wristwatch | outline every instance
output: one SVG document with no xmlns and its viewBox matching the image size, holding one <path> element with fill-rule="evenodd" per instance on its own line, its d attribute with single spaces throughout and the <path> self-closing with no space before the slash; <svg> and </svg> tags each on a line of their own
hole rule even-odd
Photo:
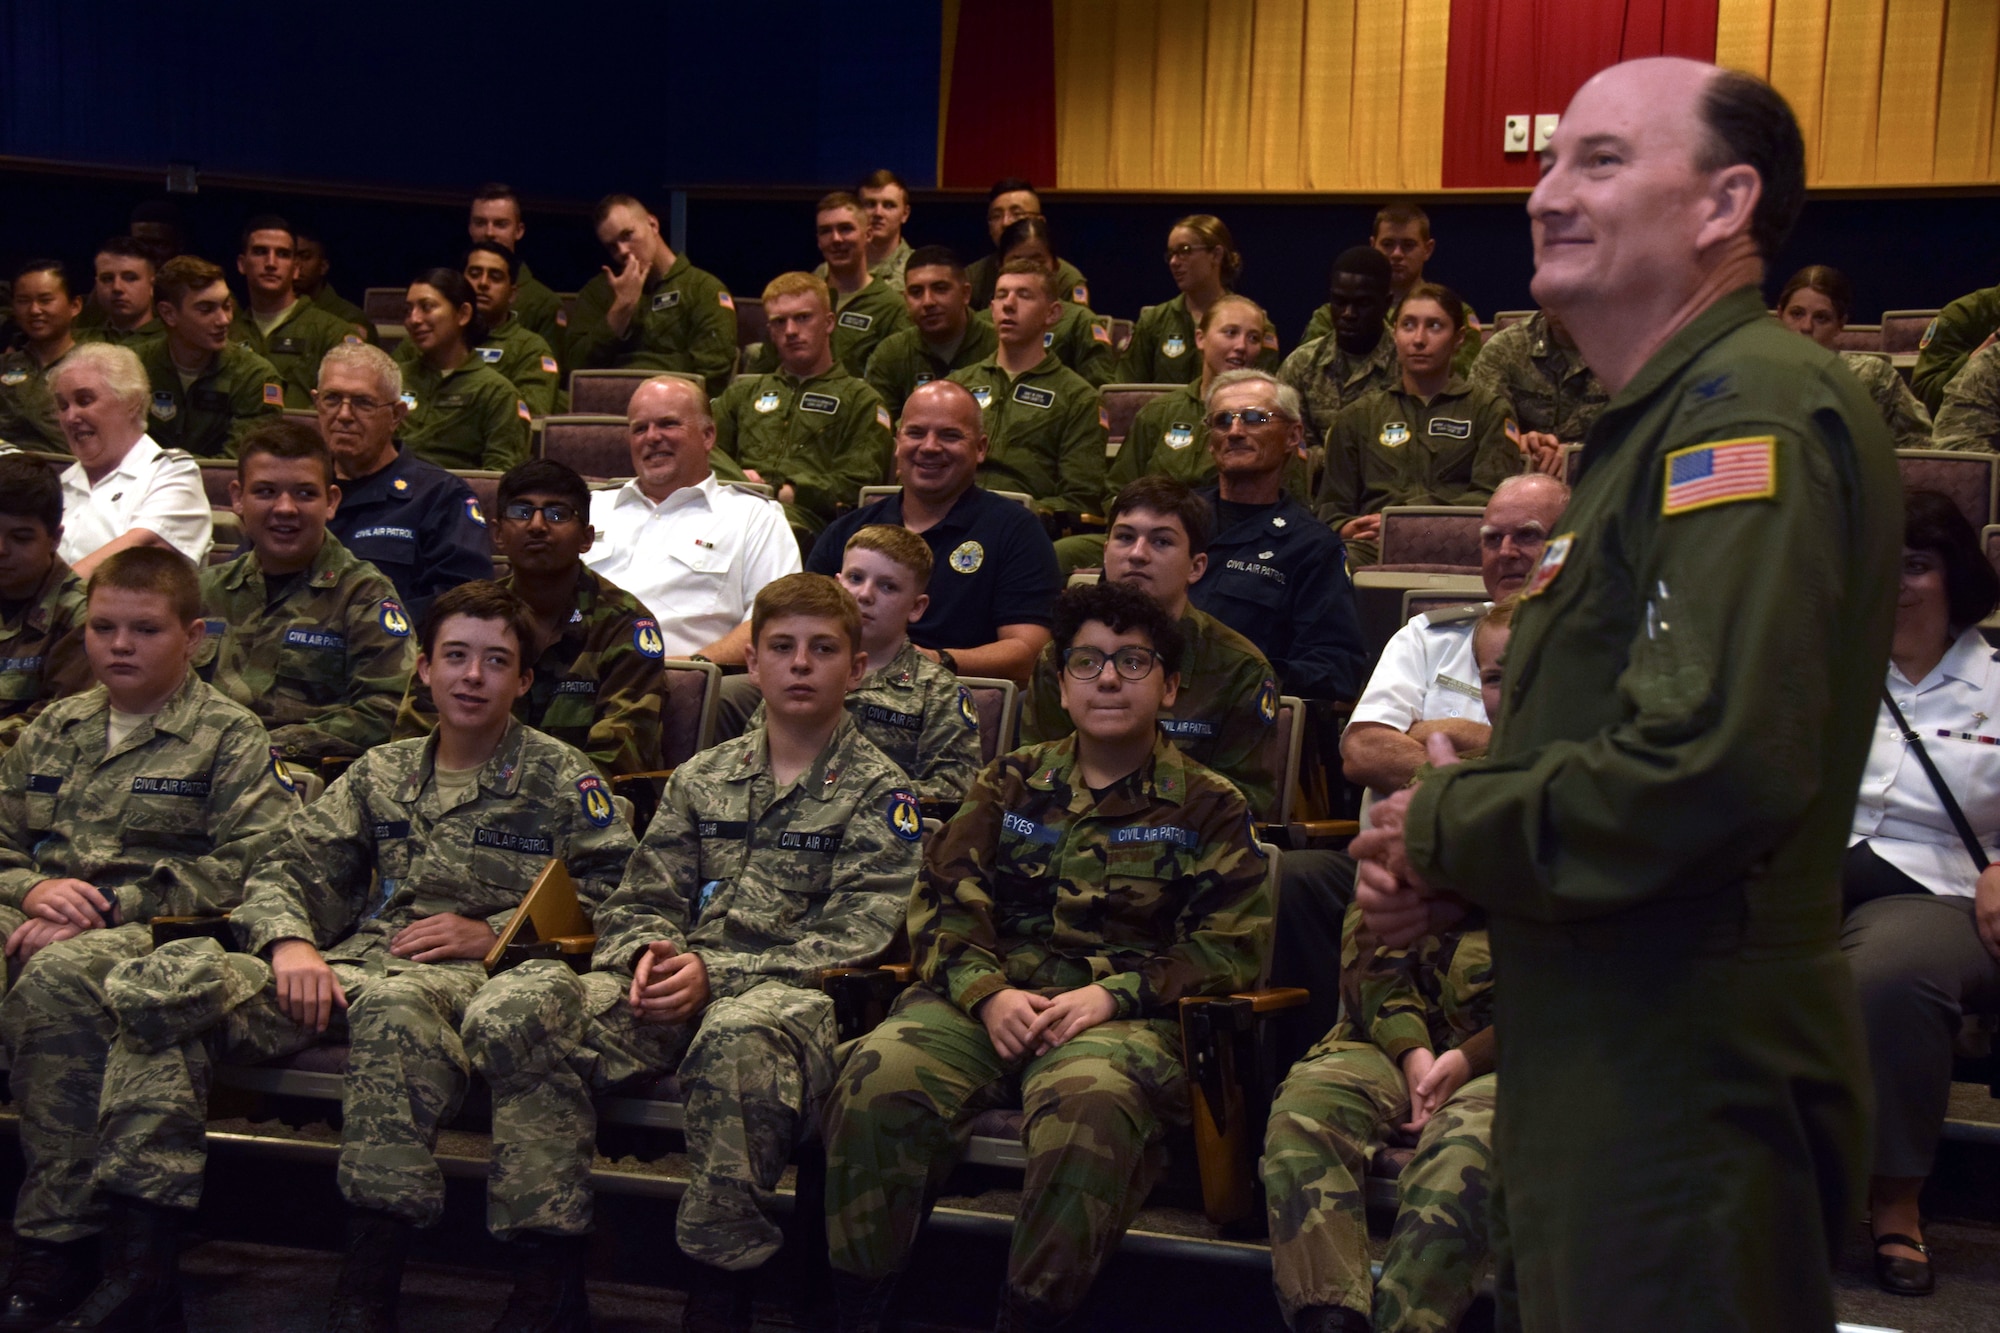
<svg viewBox="0 0 2000 1333">
<path fill-rule="evenodd" d="M 958 674 L 958 667 L 954 656 L 949 650 L 940 648 L 936 650 L 939 662 L 946 670 L 951 671 L 954 675 Z"/>
</svg>

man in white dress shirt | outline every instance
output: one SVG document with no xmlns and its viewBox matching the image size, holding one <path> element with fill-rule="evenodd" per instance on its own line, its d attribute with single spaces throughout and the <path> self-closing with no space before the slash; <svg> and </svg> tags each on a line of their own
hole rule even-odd
<svg viewBox="0 0 2000 1333">
<path fill-rule="evenodd" d="M 799 547 L 777 502 L 717 481 L 709 464 L 716 432 L 707 395 L 698 384 L 661 375 L 643 382 L 629 402 L 628 423 L 634 478 L 620 488 L 594 493 L 590 517 L 598 537 L 584 560 L 589 567 L 635 595 L 658 619 L 668 655 L 740 666 L 749 637 L 748 619 L 756 593 L 769 582 L 801 569 Z"/>
<path fill-rule="evenodd" d="M 197 462 L 180 450 L 162 450 L 145 432 L 150 381 L 138 357 L 126 346 L 98 342 L 76 347 L 50 377 L 50 385 L 65 438 L 77 461 L 63 472 L 64 522 L 58 554 L 85 580 L 108 555 L 134 545 L 168 546 L 199 564 L 213 540 L 212 514 Z"/>
</svg>

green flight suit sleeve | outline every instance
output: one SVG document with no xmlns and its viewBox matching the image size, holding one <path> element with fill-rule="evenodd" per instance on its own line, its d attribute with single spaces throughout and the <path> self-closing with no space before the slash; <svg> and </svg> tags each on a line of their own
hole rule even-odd
<svg viewBox="0 0 2000 1333">
<path fill-rule="evenodd" d="M 755 377 L 746 377 L 730 385 L 712 404 L 711 415 L 715 429 L 715 441 L 710 463 L 719 478 L 739 480 L 747 479 L 735 461 L 738 453 L 737 438 L 737 421 L 759 380 Z M 735 470 L 734 477 L 725 477 L 721 462 L 725 458 Z"/>
<path fill-rule="evenodd" d="M 1051 512 L 1083 514 L 1092 513 L 1103 496 L 1108 435 L 1098 393 L 1074 393 L 1063 406 L 1064 415 L 1055 462 L 1058 489 L 1054 495 L 1034 497 L 1036 505 Z"/>
<path fill-rule="evenodd" d="M 283 415 L 283 378 L 266 360 L 249 353 L 247 359 L 255 364 L 246 366 L 242 378 L 233 386 L 231 394 L 232 418 L 226 445 L 228 455 L 234 458 L 243 439 L 258 426 Z M 274 384 L 279 389 L 278 402 L 270 402 L 265 390 Z"/>
<path fill-rule="evenodd" d="M 794 504 L 826 521 L 857 503 L 861 486 L 883 483 L 889 476 L 893 451 L 886 408 L 872 389 L 856 379 L 844 390 L 838 417 L 821 436 L 821 450 L 794 452 L 782 480 L 794 487 Z"/>
<path fill-rule="evenodd" d="M 1935 318 L 1924 336 L 1910 382 L 1916 395 L 1934 415 L 1942 409 L 1946 388 L 1995 329 L 1994 312 L 1989 307 L 2000 303 L 2000 292 L 1992 296 L 1980 291 L 1953 301 Z"/>
<path fill-rule="evenodd" d="M 1738 501 L 1659 518 L 1657 497 L 1634 522 L 1656 523 L 1631 582 L 1652 592 L 1657 610 L 1650 629 L 1641 616 L 1617 684 L 1623 720 L 1587 740 L 1560 740 L 1507 760 L 1475 760 L 1437 771 L 1419 785 L 1407 813 L 1409 863 L 1429 882 L 1514 916 L 1550 921 L 1587 919 L 1663 898 L 1700 895 L 1744 878 L 1787 836 L 1823 784 L 1829 682 L 1821 672 L 1786 667 L 1834 660 L 1846 647 L 1834 641 L 1846 576 L 1847 508 L 1857 484 L 1857 444 L 1836 423 L 1821 439 L 1802 441 L 1792 423 L 1738 417 L 1704 433 L 1711 439 L 1774 435 L 1779 492 L 1771 501 Z"/>
<path fill-rule="evenodd" d="M 1062 321 L 1067 326 L 1059 336 L 1059 358 L 1096 389 L 1112 381 L 1119 366 L 1111 345 L 1109 318 L 1097 315 L 1085 307 L 1075 306 L 1076 318 Z"/>
<path fill-rule="evenodd" d="M 1337 532 L 1348 522 L 1361 515 L 1363 453 L 1372 434 L 1373 416 L 1370 400 L 1371 394 L 1341 410 L 1327 433 L 1324 466 L 1315 506 L 1318 516 Z"/>
<path fill-rule="evenodd" d="M 510 381 L 495 373 L 487 383 L 482 384 L 476 409 L 482 426 L 483 444 L 479 465 L 482 469 L 503 472 L 526 460 L 529 454 L 531 431 L 527 408 Z"/>
<path fill-rule="evenodd" d="M 685 284 L 692 307 L 687 313 L 687 370 L 702 375 L 708 394 L 718 394 L 726 388 L 735 369 L 738 349 L 736 314 L 733 299 L 720 281 L 706 272 L 698 270 Z"/>
<path fill-rule="evenodd" d="M 1506 396 L 1496 395 L 1478 395 L 1484 399 L 1474 417 L 1474 434 L 1478 444 L 1469 487 L 1448 502 L 1463 506 L 1484 504 L 1501 482 L 1523 471 L 1524 459 L 1519 446 L 1508 428 L 1514 425 L 1513 411 Z"/>
<path fill-rule="evenodd" d="M 545 339 L 531 333 L 524 341 L 525 352 L 509 377 L 521 399 L 526 402 L 534 416 L 546 417 L 554 413 L 560 378 L 559 370 L 550 368 L 556 366 L 555 354 Z"/>
<path fill-rule="evenodd" d="M 398 601 L 393 585 L 385 578 L 363 580 L 346 605 L 343 630 L 346 646 L 347 688 L 340 701 L 303 720 L 272 730 L 270 742 L 290 756 L 312 758 L 365 751 L 388 740 L 407 686 L 414 680 L 414 639 L 411 634 L 392 635 L 382 626 L 384 601 Z"/>
<path fill-rule="evenodd" d="M 1135 323 L 1132 337 L 1118 362 L 1115 383 L 1155 383 L 1154 364 L 1159 343 L 1160 306 L 1146 306 Z"/>
<path fill-rule="evenodd" d="M 608 279 L 600 273 L 588 280 L 579 292 L 567 326 L 567 346 L 563 364 L 570 368 L 606 368 L 614 366 L 621 352 L 638 343 L 641 318 L 636 310 L 624 334 L 613 333 L 606 318 L 614 298 Z"/>
<path fill-rule="evenodd" d="M 881 399 L 893 419 L 899 417 L 907 392 L 903 386 L 912 377 L 908 364 L 914 354 L 906 339 L 898 337 L 878 343 L 870 355 L 862 377 Z"/>
</svg>

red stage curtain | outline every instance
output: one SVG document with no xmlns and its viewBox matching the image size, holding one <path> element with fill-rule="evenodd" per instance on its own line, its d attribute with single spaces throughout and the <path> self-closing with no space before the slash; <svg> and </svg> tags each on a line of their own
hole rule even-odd
<svg viewBox="0 0 2000 1333">
<path fill-rule="evenodd" d="M 951 78 L 939 180 L 940 186 L 984 188 L 1003 176 L 1021 176 L 1045 188 L 1056 185 L 1055 46 L 1053 0 L 958 0 L 955 44 L 950 54 Z"/>
</svg>

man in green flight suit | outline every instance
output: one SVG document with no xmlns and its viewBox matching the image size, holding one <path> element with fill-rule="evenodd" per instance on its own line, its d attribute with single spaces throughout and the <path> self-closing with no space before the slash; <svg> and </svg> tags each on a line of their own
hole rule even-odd
<svg viewBox="0 0 2000 1333">
<path fill-rule="evenodd" d="M 901 288 L 874 274 L 868 263 L 867 239 L 869 220 L 866 208 L 852 195 L 838 191 L 821 198 L 816 207 L 816 238 L 834 300 L 834 329 L 832 342 L 834 354 L 850 375 L 862 376 L 871 355 L 887 338 L 912 326 Z"/>
<path fill-rule="evenodd" d="M 1003 267 L 991 309 L 999 344 L 991 356 L 948 377 L 967 388 L 979 404 L 988 440 L 988 455 L 979 468 L 979 483 L 990 488 L 1021 491 L 1031 496 L 1037 509 L 1048 514 L 1088 514 L 1101 504 L 1108 429 L 1097 390 L 1056 358 L 1044 345 L 1043 335 L 1059 322 L 1062 305 L 1047 269 L 1032 261 L 1014 260 Z"/>
<path fill-rule="evenodd" d="M 325 238 L 309 226 L 295 225 L 293 229 L 295 270 L 294 289 L 299 296 L 339 319 L 359 338 L 372 344 L 378 342 L 377 330 L 362 308 L 341 296 L 328 280 L 331 265 Z"/>
<path fill-rule="evenodd" d="M 160 261 L 152 245 L 129 236 L 110 238 L 98 247 L 93 262 L 93 295 L 76 322 L 78 340 L 127 344 L 164 332 L 155 307 L 155 285 Z"/>
<path fill-rule="evenodd" d="M 881 397 L 892 418 L 900 418 L 904 402 L 917 387 L 979 362 L 997 348 L 997 336 L 990 321 L 973 317 L 970 304 L 971 290 L 963 263 L 955 252 L 943 246 L 927 246 L 912 252 L 905 273 L 903 293 L 911 324 L 885 339 L 870 355 L 865 379 Z"/>
<path fill-rule="evenodd" d="M 791 272 L 775 277 L 764 289 L 763 302 L 780 369 L 737 379 L 716 401 L 713 412 L 716 434 L 713 465 L 720 480 L 746 480 L 772 485 L 804 547 L 837 514 L 857 504 L 860 486 L 887 482 L 892 466 L 891 418 L 873 389 L 838 365 L 831 348 L 833 318 L 827 286 L 807 273 Z"/>
<path fill-rule="evenodd" d="M 516 307 L 519 289 L 515 281 L 519 266 L 513 252 L 498 241 L 472 245 L 465 257 L 462 270 L 487 325 L 487 334 L 472 351 L 475 357 L 510 381 L 535 417 L 546 417 L 556 410 L 560 377 L 558 363 L 549 344 L 520 320 Z"/>
<path fill-rule="evenodd" d="M 247 305 L 237 307 L 228 336 L 267 360 L 282 376 L 285 409 L 312 410 L 320 360 L 334 346 L 360 337 L 348 323 L 295 293 L 296 245 L 290 224 L 276 215 L 259 215 L 246 224 L 236 265 L 245 282 Z"/>
<path fill-rule="evenodd" d="M 135 348 L 153 389 L 146 432 L 163 449 L 179 449 L 198 456 L 217 457 L 231 455 L 239 441 L 261 421 L 283 415 L 286 388 L 276 369 L 258 353 L 229 340 L 233 303 L 220 267 L 197 257 L 182 254 L 164 264 L 155 283 L 157 311 L 166 328 L 164 336 L 143 341 Z"/>
<path fill-rule="evenodd" d="M 59 453 L 70 453 L 48 384 L 49 376 L 76 345 L 75 323 L 83 304 L 70 290 L 68 274 L 59 260 L 35 259 L 21 266 L 14 274 L 10 301 L 14 321 L 24 338 L 20 347 L 0 354 L 0 440 L 26 450 Z"/>
<path fill-rule="evenodd" d="M 597 237 L 613 260 L 580 291 L 568 333 L 567 366 L 571 368 L 634 368 L 691 372 L 701 375 L 710 395 L 719 396 L 728 383 L 738 355 L 734 300 L 720 281 L 673 251 L 661 233 L 657 217 L 631 195 L 611 194 L 600 200 L 593 214 Z"/>
<path fill-rule="evenodd" d="M 972 290 L 972 305 L 975 310 L 985 310 L 993 301 L 1002 264 L 998 248 L 1002 233 L 1010 226 L 1024 218 L 1045 216 L 1039 195 L 1030 182 L 1021 178 L 1004 178 L 995 182 L 989 192 L 986 222 L 995 253 L 981 257 L 969 266 L 967 271 Z M 1057 264 L 1055 279 L 1059 300 L 1089 306 L 1088 280 L 1065 259 Z"/>
<path fill-rule="evenodd" d="M 1911 374 L 1911 388 L 1935 416 L 1941 409 L 1946 389 L 1972 356 L 2000 340 L 2000 285 L 1975 291 L 1950 302 L 1930 324 L 1920 340 L 1917 364 Z"/>
<path fill-rule="evenodd" d="M 479 187 L 469 207 L 468 234 L 474 244 L 498 243 L 505 246 L 518 257 L 521 241 L 526 232 L 521 203 L 510 187 L 493 181 Z M 525 262 L 518 262 L 512 310 L 523 326 L 546 341 L 560 360 L 567 341 L 566 322 L 558 295 L 534 276 Z"/>
<path fill-rule="evenodd" d="M 1490 756 L 1458 765 L 1434 751 L 1432 776 L 1372 808 L 1373 827 L 1352 844 L 1362 869 L 1356 898 L 1383 944 L 1395 947 L 1454 920 L 1461 899 L 1489 914 L 1502 1060 L 1494 1141 L 1502 1180 L 1493 1204 L 1502 1329 L 1822 1333 L 1834 1323 L 1829 1263 L 1854 1215 L 1867 1167 L 1867 1067 L 1853 982 L 1840 953 L 1840 864 L 1880 696 L 1897 586 L 1902 517 L 1891 443 L 1875 405 L 1834 356 L 1768 318 L 1760 286 L 1804 199 L 1804 144 L 1789 107 L 1761 80 L 1694 61 L 1648 58 L 1598 73 L 1568 105 L 1531 198 L 1538 303 L 1560 317 L 1613 397 L 1586 446 L 1578 488 L 1515 613 Z"/>
</svg>

